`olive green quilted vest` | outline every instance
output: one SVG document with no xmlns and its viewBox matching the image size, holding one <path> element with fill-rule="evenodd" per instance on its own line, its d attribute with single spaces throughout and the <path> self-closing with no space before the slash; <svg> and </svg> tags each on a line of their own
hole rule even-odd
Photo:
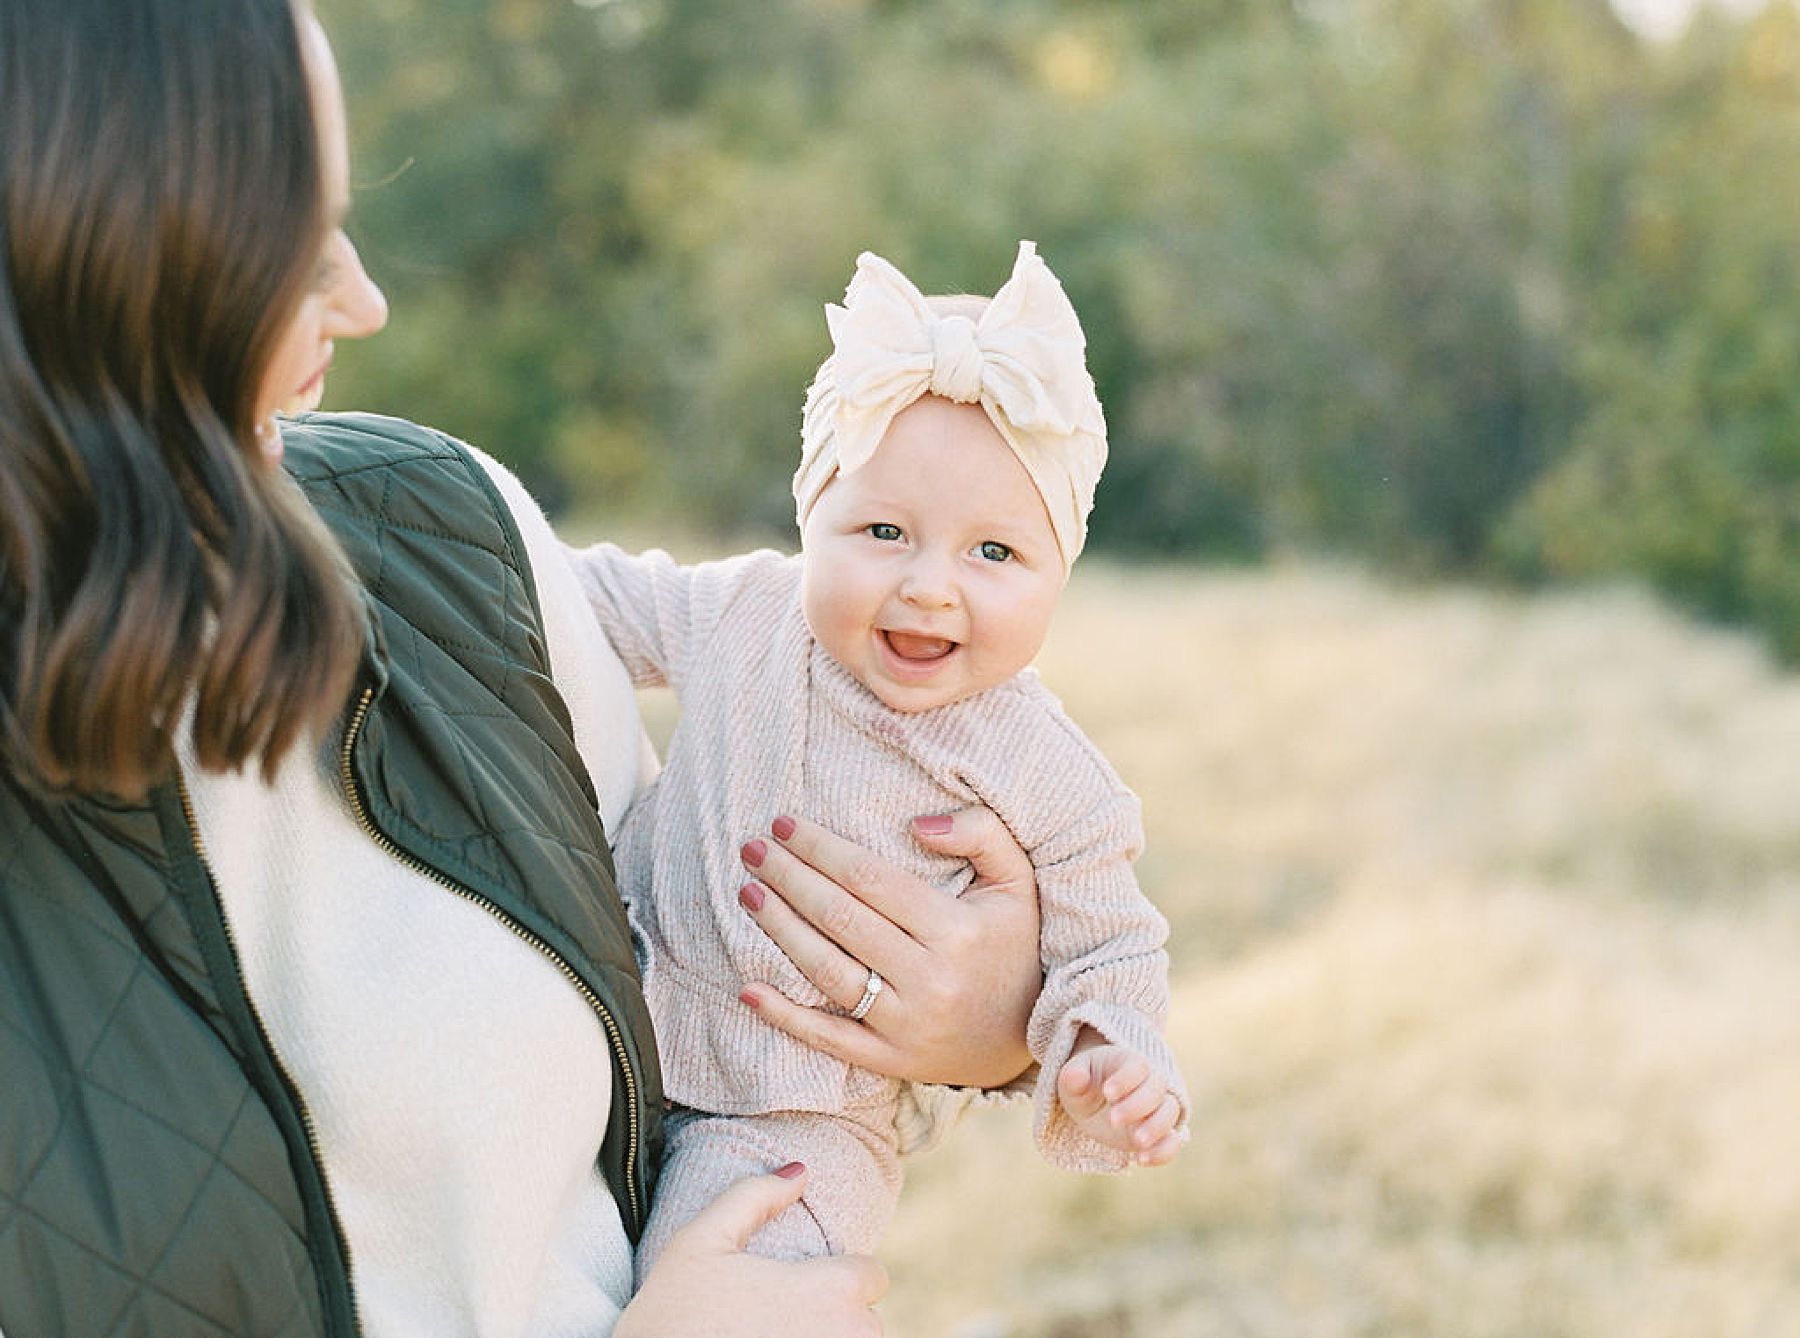
<svg viewBox="0 0 1800 1338">
<path fill-rule="evenodd" d="M 0 1328 L 8 1337 L 353 1338 L 358 1328 L 342 1243 L 301 1103 L 273 1056 L 249 1002 L 179 787 L 171 782 L 140 806 L 83 801 L 51 806 L 0 781 Z M 560 967 L 596 1011 L 614 1051 L 614 1102 L 600 1160 L 634 1239 L 641 1227 L 660 1144 L 660 1074 L 591 784 L 574 746 L 567 710 L 551 683 L 529 563 L 509 512 L 482 469 L 459 444 L 411 424 L 365 415 L 309 415 L 286 428 L 286 466 L 347 550 L 367 590 L 373 643 L 336 761 L 352 807 L 374 840 L 490 913 Z"/>
</svg>

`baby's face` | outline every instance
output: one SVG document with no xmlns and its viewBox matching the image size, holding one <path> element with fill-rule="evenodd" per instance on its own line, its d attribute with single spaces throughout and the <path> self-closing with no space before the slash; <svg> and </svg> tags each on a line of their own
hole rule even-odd
<svg viewBox="0 0 1800 1338">
<path fill-rule="evenodd" d="M 905 712 L 924 711 L 956 701 L 1007 680 L 1032 661 L 1044 641 L 1065 574 L 1048 514 L 1024 467 L 981 408 L 928 395 L 896 416 L 872 458 L 857 471 L 830 482 L 809 516 L 803 534 L 803 603 L 809 626 L 824 648 L 887 706 Z"/>
</svg>

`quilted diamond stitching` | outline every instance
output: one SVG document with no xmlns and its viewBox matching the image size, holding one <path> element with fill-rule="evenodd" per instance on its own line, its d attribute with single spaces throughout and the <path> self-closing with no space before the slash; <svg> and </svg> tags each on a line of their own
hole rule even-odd
<svg viewBox="0 0 1800 1338">
<path fill-rule="evenodd" d="M 49 1164 L 64 1133 L 70 1109 L 67 1101 L 59 1101 L 57 1120 L 36 1163 L 21 1179 L 18 1190 L 21 1212 L 26 1200 Z M 63 903 L 56 901 L 44 890 L 28 883 L 23 885 L 8 883 L 6 889 L 9 896 L 32 895 L 73 919 L 91 932 L 102 932 L 91 919 Z M 127 977 L 109 1011 L 107 1023 L 97 1030 L 93 1049 L 97 1049 L 104 1041 L 119 1004 L 127 994 L 141 967 L 141 958 L 134 961 L 131 974 Z M 64 1056 L 47 1051 L 25 1028 L 14 1025 L 8 1029 L 24 1037 L 31 1048 L 47 1061 L 54 1079 L 65 1064 Z M 72 1087 L 83 1081 L 85 1076 L 79 1067 L 70 1067 L 67 1080 Z"/>
<path fill-rule="evenodd" d="M 189 1228 L 215 1180 L 226 1177 L 263 1202 L 278 1217 L 281 1211 L 258 1186 L 246 1180 L 223 1160 L 223 1148 L 251 1103 L 248 1091 L 233 1116 L 206 1173 L 197 1180 L 188 1202 L 158 1257 L 140 1277 L 125 1273 L 111 1260 L 39 1210 L 24 1202 L 25 1191 L 7 1223 L 0 1223 L 0 1230 L 20 1217 L 27 1217 L 71 1248 L 97 1261 L 104 1269 L 125 1278 L 137 1291 L 150 1293 L 202 1321 L 225 1331 L 222 1321 L 205 1314 L 170 1289 L 154 1281 L 155 1274 L 180 1241 L 183 1232 Z M 285 1327 L 303 1305 L 299 1287 L 294 1286 L 279 1325 Z M 128 1103 L 136 1114 L 169 1128 L 166 1123 L 132 1103 Z M 201 1144 L 177 1130 L 169 1130 L 192 1146 L 205 1151 Z M 118 1321 L 130 1313 L 132 1305 L 128 1302 Z"/>
<path fill-rule="evenodd" d="M 49 900 L 30 877 L 15 880 L 13 874 L 18 865 L 25 860 L 29 843 L 21 837 L 28 835 L 37 839 L 45 839 L 28 827 L 24 833 L 14 833 L 13 849 L 5 865 L 0 868 L 0 887 L 34 893 Z M 103 936 L 110 942 L 136 952 L 136 947 L 129 932 L 114 921 L 89 915 L 83 907 L 58 904 L 58 909 L 80 921 L 90 930 Z M 152 909 L 152 914 L 159 913 L 167 899 L 165 895 Z"/>
<path fill-rule="evenodd" d="M 219 1149 L 213 1152 L 211 1163 L 205 1172 L 199 1177 L 187 1205 L 167 1239 L 162 1250 L 146 1271 L 143 1283 L 147 1288 L 157 1289 L 153 1280 L 183 1233 L 193 1221 L 196 1208 L 208 1195 L 216 1173 L 223 1171 L 241 1184 L 241 1178 L 234 1176 L 224 1164 L 222 1158 L 223 1139 Z M 242 1116 L 249 1094 L 247 1090 L 227 1126 L 228 1133 Z M 213 1323 L 221 1323 L 212 1317 L 201 1315 Z M 183 1306 L 192 1311 L 192 1306 Z"/>
<path fill-rule="evenodd" d="M 41 1212 L 21 1203 L 17 1208 L 14 1220 L 28 1218 L 67 1247 L 94 1260 L 102 1270 L 125 1279 L 128 1285 L 140 1285 L 113 1262 L 77 1238 L 71 1235 L 58 1223 L 44 1216 Z M 113 1317 L 109 1330 L 118 1323 L 119 1317 L 129 1312 L 131 1302 L 127 1300 L 121 1307 L 119 1315 Z"/>
<path fill-rule="evenodd" d="M 211 1156 L 217 1156 L 219 1151 L 144 1106 L 130 1094 L 119 1090 L 95 1077 L 90 1070 L 94 1056 L 105 1046 L 118 1015 L 141 976 L 152 967 L 128 939 L 125 945 L 133 949 L 130 973 L 123 979 L 89 1050 L 71 1070 L 71 1079 L 112 1098 L 174 1137 Z M 62 1064 L 62 1056 L 48 1052 L 28 1030 L 14 1025 L 8 1028 L 22 1037 L 44 1058 Z M 36 887 L 11 885 L 9 895 L 25 892 L 50 902 L 49 895 Z M 90 929 L 95 927 L 92 920 L 62 903 L 53 903 L 58 911 L 72 914 Z M 21 1190 L 28 1190 L 35 1177 L 27 1177 Z M 227 1127 L 241 1116 L 242 1104 Z"/>
<path fill-rule="evenodd" d="M 139 1119 L 209 1158 L 209 1169 L 196 1180 L 184 1210 L 164 1242 L 163 1249 L 145 1277 L 132 1279 L 133 1286 L 149 1291 L 198 1320 L 216 1326 L 218 1322 L 192 1306 L 176 1294 L 151 1282 L 149 1277 L 174 1248 L 217 1178 L 225 1177 L 262 1202 L 270 1213 L 280 1218 L 283 1209 L 258 1186 L 249 1181 L 223 1160 L 223 1150 L 252 1098 L 247 1089 L 214 1146 L 148 1108 L 135 1095 L 97 1078 L 90 1070 L 94 1057 L 104 1048 L 139 979 L 152 968 L 129 939 L 120 945 L 109 928 L 30 882 L 5 881 L 8 896 L 30 895 L 47 902 L 85 931 L 105 937 L 112 945 L 132 948 L 130 970 L 119 980 L 105 1020 L 79 1064 L 64 1070 L 65 1057 L 47 1052 L 41 1041 L 26 1028 L 7 1022 L 8 1033 L 20 1036 L 32 1050 L 64 1072 L 66 1081 L 107 1097 Z M 28 1204 L 33 1190 L 54 1161 L 72 1109 L 70 1101 L 59 1101 L 57 1120 L 46 1141 L 42 1155 L 21 1180 L 10 1213 L 0 1223 L 0 1231 L 26 1216 L 71 1248 L 93 1258 L 113 1273 L 121 1272 L 116 1265 L 65 1227 Z M 296 1289 L 281 1323 L 286 1325 L 301 1301 Z M 5 868 L 11 872 L 20 857 L 16 853 Z"/>
</svg>

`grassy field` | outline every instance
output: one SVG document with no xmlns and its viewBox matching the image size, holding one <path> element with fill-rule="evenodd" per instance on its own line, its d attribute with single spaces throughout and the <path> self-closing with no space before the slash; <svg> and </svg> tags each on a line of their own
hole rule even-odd
<svg viewBox="0 0 1800 1338">
<path fill-rule="evenodd" d="M 1171 920 L 1176 993 L 1170 1030 L 1197 1096 L 1193 1141 L 1172 1167 L 1114 1178 L 1068 1177 L 1037 1161 L 1021 1111 L 969 1119 L 943 1148 L 918 1159 L 884 1255 L 895 1281 L 883 1315 L 896 1338 L 1792 1338 L 1800 1333 L 1800 678 L 1778 674 L 1750 641 L 1700 628 L 1623 591 L 1519 600 L 1463 591 L 1408 591 L 1320 569 L 1234 574 L 1126 572 L 1094 564 L 1078 573 L 1040 668 L 1144 798 L 1151 845 L 1141 877 Z"/>
</svg>

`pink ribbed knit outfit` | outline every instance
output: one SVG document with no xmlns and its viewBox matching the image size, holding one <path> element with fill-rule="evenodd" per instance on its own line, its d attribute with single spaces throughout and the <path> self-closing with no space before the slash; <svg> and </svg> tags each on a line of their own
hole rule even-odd
<svg viewBox="0 0 1800 1338">
<path fill-rule="evenodd" d="M 910 836 L 911 818 L 983 803 L 999 815 L 1032 860 L 1039 884 L 1044 988 L 1029 1023 L 1028 1046 L 1036 1059 L 1035 1136 L 1054 1165 L 1085 1171 L 1124 1169 L 1130 1158 L 1083 1135 L 1057 1104 L 1055 1080 L 1083 1024 L 1147 1056 L 1168 1078 L 1186 1116 L 1187 1098 L 1159 1027 L 1168 1007 L 1166 922 L 1142 894 L 1129 866 L 1142 844 L 1138 801 L 1031 671 L 955 704 L 907 715 L 886 707 L 815 643 L 801 609 L 799 559 L 765 551 L 688 567 L 657 551 L 634 556 L 602 544 L 574 556 L 587 598 L 637 685 L 673 687 L 682 709 L 662 774 L 634 803 L 614 841 L 619 884 L 632 918 L 668 1096 L 678 1104 L 649 1228 L 639 1250 L 640 1278 L 676 1229 L 736 1179 L 798 1159 L 811 1168 L 804 1209 L 789 1209 L 751 1243 L 756 1252 L 788 1258 L 872 1250 L 890 1219 L 900 1184 L 899 1153 L 928 1140 L 955 1100 L 838 1061 L 767 1025 L 737 999 L 744 981 L 767 981 L 801 1005 L 830 1005 L 739 906 L 740 845 L 781 813 L 805 815 L 954 895 L 971 880 L 966 863 L 922 850 Z"/>
</svg>

